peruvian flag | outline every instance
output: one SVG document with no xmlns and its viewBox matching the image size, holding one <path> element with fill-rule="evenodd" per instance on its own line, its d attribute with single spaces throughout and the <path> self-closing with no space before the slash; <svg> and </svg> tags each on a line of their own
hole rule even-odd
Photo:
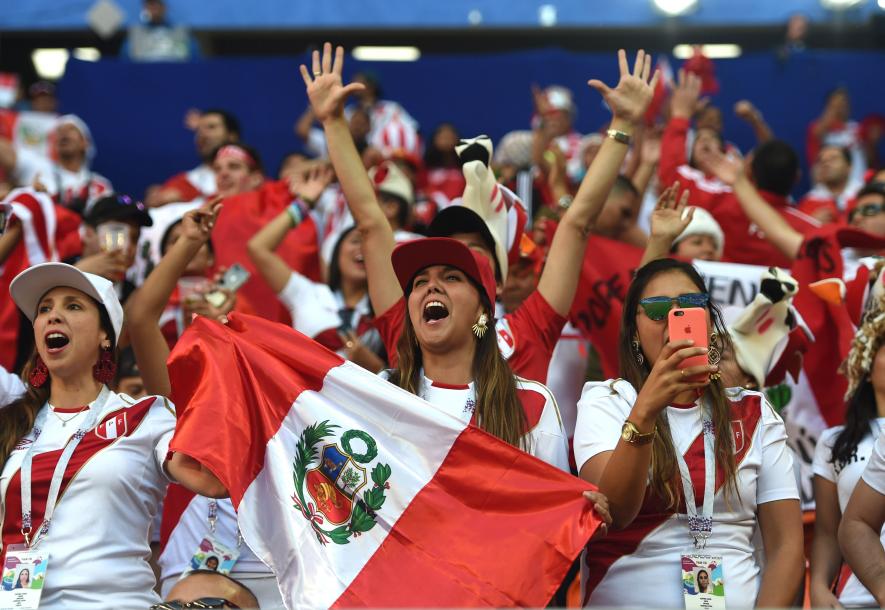
<svg viewBox="0 0 885 610">
<path fill-rule="evenodd" d="M 273 570 L 288 608 L 367 606 L 372 607 L 545 606 L 600 522 L 581 493 L 591 486 L 441 411 L 425 401 L 346 361 L 290 328 L 251 316 L 232 314 L 227 326 L 200 317 L 182 337 L 170 358 L 170 375 L 179 417 L 170 449 L 190 455 L 214 472 L 230 492 L 243 537 L 255 554 Z"/>
<path fill-rule="evenodd" d="M 9 285 L 14 277 L 23 270 L 39 263 L 57 261 L 67 254 L 63 249 L 63 243 L 75 241 L 79 244 L 78 230 L 80 222 L 76 213 L 56 205 L 48 195 L 28 187 L 12 190 L 1 203 L 7 214 L 21 224 L 23 235 L 0 266 L 0 293 L 7 294 Z M 0 365 L 10 370 L 14 367 L 19 328 L 19 313 L 11 298 L 2 298 L 0 302 L 0 344 L 6 349 L 0 350 Z"/>
<path fill-rule="evenodd" d="M 844 419 L 844 398 L 847 382 L 844 376 L 833 374 L 847 355 L 863 306 L 863 300 L 866 290 L 859 290 L 860 298 L 844 299 L 840 302 L 827 302 L 812 291 L 807 285 L 824 280 L 834 278 L 842 280 L 845 274 L 845 267 L 842 255 L 842 248 L 857 248 L 869 250 L 885 250 L 885 238 L 877 237 L 854 228 L 825 227 L 805 239 L 791 271 L 792 276 L 800 283 L 800 289 L 793 303 L 804 318 L 815 338 L 805 355 L 803 366 L 820 413 L 828 426 L 840 425 Z M 870 275 L 864 267 L 857 272 L 862 283 Z"/>
</svg>

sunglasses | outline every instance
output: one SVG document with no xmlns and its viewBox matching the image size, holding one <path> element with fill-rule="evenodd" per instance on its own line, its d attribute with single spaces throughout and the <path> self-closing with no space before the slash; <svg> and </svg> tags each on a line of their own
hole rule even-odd
<svg viewBox="0 0 885 610">
<path fill-rule="evenodd" d="M 709 304 L 709 295 L 706 293 L 690 293 L 673 297 L 661 296 L 644 298 L 639 301 L 640 306 L 648 318 L 654 321 L 661 321 L 665 319 L 672 308 L 676 304 L 680 309 L 701 307 L 704 308 Z"/>
<path fill-rule="evenodd" d="M 881 203 L 873 203 L 869 204 L 866 204 L 857 208 L 853 211 L 852 216 L 861 215 L 859 216 L 870 217 L 875 216 L 885 211 L 885 204 Z"/>
<path fill-rule="evenodd" d="M 239 606 L 223 598 L 204 597 L 193 601 L 185 602 L 177 600 L 167 601 L 151 606 L 149 610 L 179 610 L 191 608 L 198 609 L 219 609 L 224 608 L 239 609 Z"/>
</svg>

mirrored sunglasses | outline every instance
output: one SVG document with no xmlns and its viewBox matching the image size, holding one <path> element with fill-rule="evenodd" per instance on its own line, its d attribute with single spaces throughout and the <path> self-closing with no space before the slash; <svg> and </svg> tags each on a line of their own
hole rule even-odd
<svg viewBox="0 0 885 610">
<path fill-rule="evenodd" d="M 858 215 L 866 217 L 870 217 L 875 216 L 885 211 L 885 204 L 881 203 L 872 203 L 870 204 L 866 204 L 855 209 L 853 215 Z"/>
<path fill-rule="evenodd" d="M 706 307 L 709 302 L 709 297 L 708 293 L 690 293 L 674 297 L 660 296 L 643 298 L 638 303 L 648 318 L 654 321 L 661 321 L 665 319 L 670 311 L 675 305 L 679 308 Z"/>
</svg>

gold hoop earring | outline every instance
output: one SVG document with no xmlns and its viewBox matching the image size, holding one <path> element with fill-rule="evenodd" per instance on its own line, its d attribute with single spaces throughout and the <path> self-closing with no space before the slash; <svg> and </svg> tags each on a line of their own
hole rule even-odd
<svg viewBox="0 0 885 610">
<path fill-rule="evenodd" d="M 486 313 L 482 313 L 479 317 L 477 321 L 472 327 L 472 331 L 478 339 L 482 339 L 488 329 L 488 317 Z"/>
</svg>

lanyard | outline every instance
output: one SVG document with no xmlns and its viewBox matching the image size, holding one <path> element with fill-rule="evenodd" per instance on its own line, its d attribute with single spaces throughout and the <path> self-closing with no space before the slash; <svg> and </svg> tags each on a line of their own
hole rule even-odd
<svg viewBox="0 0 885 610">
<path fill-rule="evenodd" d="M 208 503 L 208 522 L 210 531 L 210 535 L 214 536 L 216 529 L 216 525 L 218 518 L 218 505 L 217 500 L 213 498 L 209 498 Z M 238 524 L 237 527 L 237 541 L 236 545 L 239 549 L 244 541 Z"/>
<path fill-rule="evenodd" d="M 696 549 L 703 549 L 712 533 L 713 517 L 713 504 L 715 492 L 715 469 L 714 430 L 708 407 L 701 405 L 702 421 L 702 432 L 704 439 L 705 482 L 702 514 L 698 514 L 690 471 L 682 453 L 678 450 L 675 451 L 684 493 L 684 497 L 688 518 L 689 532 L 693 540 Z"/>
<path fill-rule="evenodd" d="M 81 439 L 96 425 L 110 394 L 110 390 L 103 385 L 101 391 L 95 401 L 91 404 L 86 420 L 68 441 L 55 467 L 48 492 L 42 526 L 32 540 L 30 538 L 32 527 L 31 507 L 32 503 L 32 483 L 31 476 L 32 464 L 36 442 L 47 416 L 47 407 L 41 410 L 34 423 L 35 437 L 23 460 L 20 473 L 21 477 L 22 531 L 26 546 L 33 548 L 48 534 L 51 521 L 58 499 L 64 474 L 68 464 Z"/>
</svg>

